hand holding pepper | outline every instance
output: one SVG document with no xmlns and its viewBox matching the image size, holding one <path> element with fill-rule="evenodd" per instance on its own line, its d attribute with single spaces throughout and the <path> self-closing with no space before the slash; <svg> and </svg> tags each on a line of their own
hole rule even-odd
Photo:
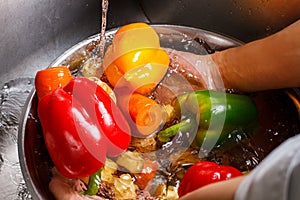
<svg viewBox="0 0 300 200">
<path fill-rule="evenodd" d="M 184 195 L 197 189 L 212 183 L 215 183 L 221 181 L 230 179 L 234 177 L 242 176 L 241 172 L 235 168 L 230 166 L 225 166 L 219 165 L 213 162 L 203 161 L 201 161 L 196 163 L 188 169 L 183 178 L 178 189 L 178 193 L 180 197 L 184 196 Z"/>
</svg>

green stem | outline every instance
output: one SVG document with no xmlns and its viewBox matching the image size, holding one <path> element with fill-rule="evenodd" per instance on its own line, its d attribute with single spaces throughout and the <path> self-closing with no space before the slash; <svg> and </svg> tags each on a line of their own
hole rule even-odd
<svg viewBox="0 0 300 200">
<path fill-rule="evenodd" d="M 99 188 L 99 186 L 101 179 L 101 173 L 102 169 L 99 170 L 92 175 L 91 175 L 89 179 L 88 188 L 84 193 L 86 195 L 94 195 L 98 192 Z"/>
<path fill-rule="evenodd" d="M 184 132 L 189 131 L 192 127 L 192 120 L 184 120 L 172 126 L 167 128 L 164 130 L 159 132 L 158 135 L 158 140 L 161 142 L 169 142 L 173 136 L 174 137 L 178 132 Z"/>
</svg>

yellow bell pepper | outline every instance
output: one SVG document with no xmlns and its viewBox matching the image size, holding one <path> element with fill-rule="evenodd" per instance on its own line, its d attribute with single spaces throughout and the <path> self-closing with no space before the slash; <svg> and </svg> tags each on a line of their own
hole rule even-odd
<svg viewBox="0 0 300 200">
<path fill-rule="evenodd" d="M 111 85 L 120 87 L 129 86 L 136 92 L 141 94 L 145 94 L 153 90 L 162 79 L 166 73 L 169 65 L 170 60 L 168 54 L 160 47 L 160 43 L 158 35 L 152 27 L 145 23 L 132 23 L 134 24 L 129 24 L 122 27 L 116 32 L 112 45 L 107 51 L 104 58 L 105 73 Z"/>
</svg>

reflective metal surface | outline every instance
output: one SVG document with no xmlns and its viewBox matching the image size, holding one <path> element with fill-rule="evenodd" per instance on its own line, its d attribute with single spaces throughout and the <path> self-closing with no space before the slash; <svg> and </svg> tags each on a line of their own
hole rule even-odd
<svg viewBox="0 0 300 200">
<path fill-rule="evenodd" d="M 51 0 L 35 0 L 29 1 L 17 0 L 13 1 L 5 0 L 0 2 L 0 25 L 1 29 L 0 34 L 0 70 L 0 85 L 16 78 L 25 77 L 32 77 L 38 69 L 47 67 L 52 61 L 66 50 L 75 44 L 84 39 L 99 32 L 100 28 L 101 2 L 94 0 L 82 0 L 78 1 L 68 0 L 61 1 Z M 136 0 L 128 0 L 124 1 L 110 0 L 108 18 L 108 29 L 119 26 L 123 24 L 135 21 L 147 21 Z"/>
<path fill-rule="evenodd" d="M 30 199 L 31 197 L 26 189 L 19 164 L 17 149 L 17 135 L 20 116 L 25 100 L 33 86 L 32 80 L 37 70 L 47 67 L 52 61 L 73 45 L 86 38 L 99 32 L 100 18 L 100 1 L 90 0 L 82 0 L 78 1 L 68 0 L 61 1 L 53 0 L 33 0 L 29 1 L 17 0 L 3 0 L 0 4 L 0 47 L 0 126 L 0 199 Z M 274 12 L 263 12 L 267 9 L 271 10 L 276 8 L 269 3 L 282 1 L 270 1 L 252 0 L 240 1 L 230 0 L 224 1 L 184 0 L 165 0 L 161 1 L 131 0 L 122 1 L 118 0 L 110 0 L 108 19 L 108 29 L 132 22 L 141 21 L 156 23 L 181 24 L 225 34 L 246 41 L 265 36 L 289 24 L 299 17 L 299 6 L 293 5 L 300 0 L 291 0 L 286 6 L 280 7 Z M 255 4 L 240 4 L 254 2 Z"/>
<path fill-rule="evenodd" d="M 236 38 L 245 42 L 251 41 L 274 33 L 290 24 L 300 18 L 300 0 L 279 1 L 277 0 L 270 1 L 266 0 L 245 0 L 241 1 L 237 0 L 184 0 L 164 0 L 158 1 L 140 0 L 141 6 L 149 20 L 153 23 L 164 23 L 190 26 L 228 35 Z"/>
<path fill-rule="evenodd" d="M 21 118 L 19 130 L 19 157 L 22 170 L 26 184 L 32 196 L 36 199 L 53 199 L 53 197 L 49 190 L 48 185 L 50 178 L 50 172 L 52 165 L 51 160 L 45 147 L 41 133 L 41 129 L 40 125 L 37 121 L 36 109 L 37 103 L 34 89 L 29 96 L 25 105 L 23 114 Z M 201 50 L 200 45 L 201 44 L 195 41 L 206 41 L 212 50 L 220 50 L 231 47 L 241 45 L 240 41 L 217 34 L 203 30 L 188 27 L 171 25 L 152 25 L 159 33 L 172 36 L 172 43 L 176 45 L 176 33 L 180 33 L 181 37 L 177 40 L 182 42 L 183 38 L 191 40 L 200 46 L 194 50 Z M 90 37 L 74 46 L 65 52 L 50 64 L 50 66 L 56 66 L 64 64 L 73 53 L 83 48 L 88 44 L 99 37 L 99 35 L 95 35 Z M 111 36 L 115 33 L 116 29 L 113 29 L 107 32 L 107 37 Z M 193 51 L 193 47 L 191 45 L 189 50 Z M 187 40 L 186 44 L 190 44 Z M 171 48 L 171 45 L 166 47 Z"/>
</svg>

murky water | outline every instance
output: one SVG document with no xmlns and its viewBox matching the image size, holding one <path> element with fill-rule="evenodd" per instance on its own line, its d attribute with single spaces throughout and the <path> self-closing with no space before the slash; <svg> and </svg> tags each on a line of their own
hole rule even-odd
<svg viewBox="0 0 300 200">
<path fill-rule="evenodd" d="M 21 79 L 16 79 L 4 84 L 0 89 L 0 157 L 0 199 L 7 200 L 27 199 L 31 199 L 30 195 L 26 188 L 23 178 L 19 162 L 18 155 L 18 147 L 17 142 L 19 121 L 21 116 L 23 106 L 33 86 L 33 78 L 23 78 Z"/>
</svg>

